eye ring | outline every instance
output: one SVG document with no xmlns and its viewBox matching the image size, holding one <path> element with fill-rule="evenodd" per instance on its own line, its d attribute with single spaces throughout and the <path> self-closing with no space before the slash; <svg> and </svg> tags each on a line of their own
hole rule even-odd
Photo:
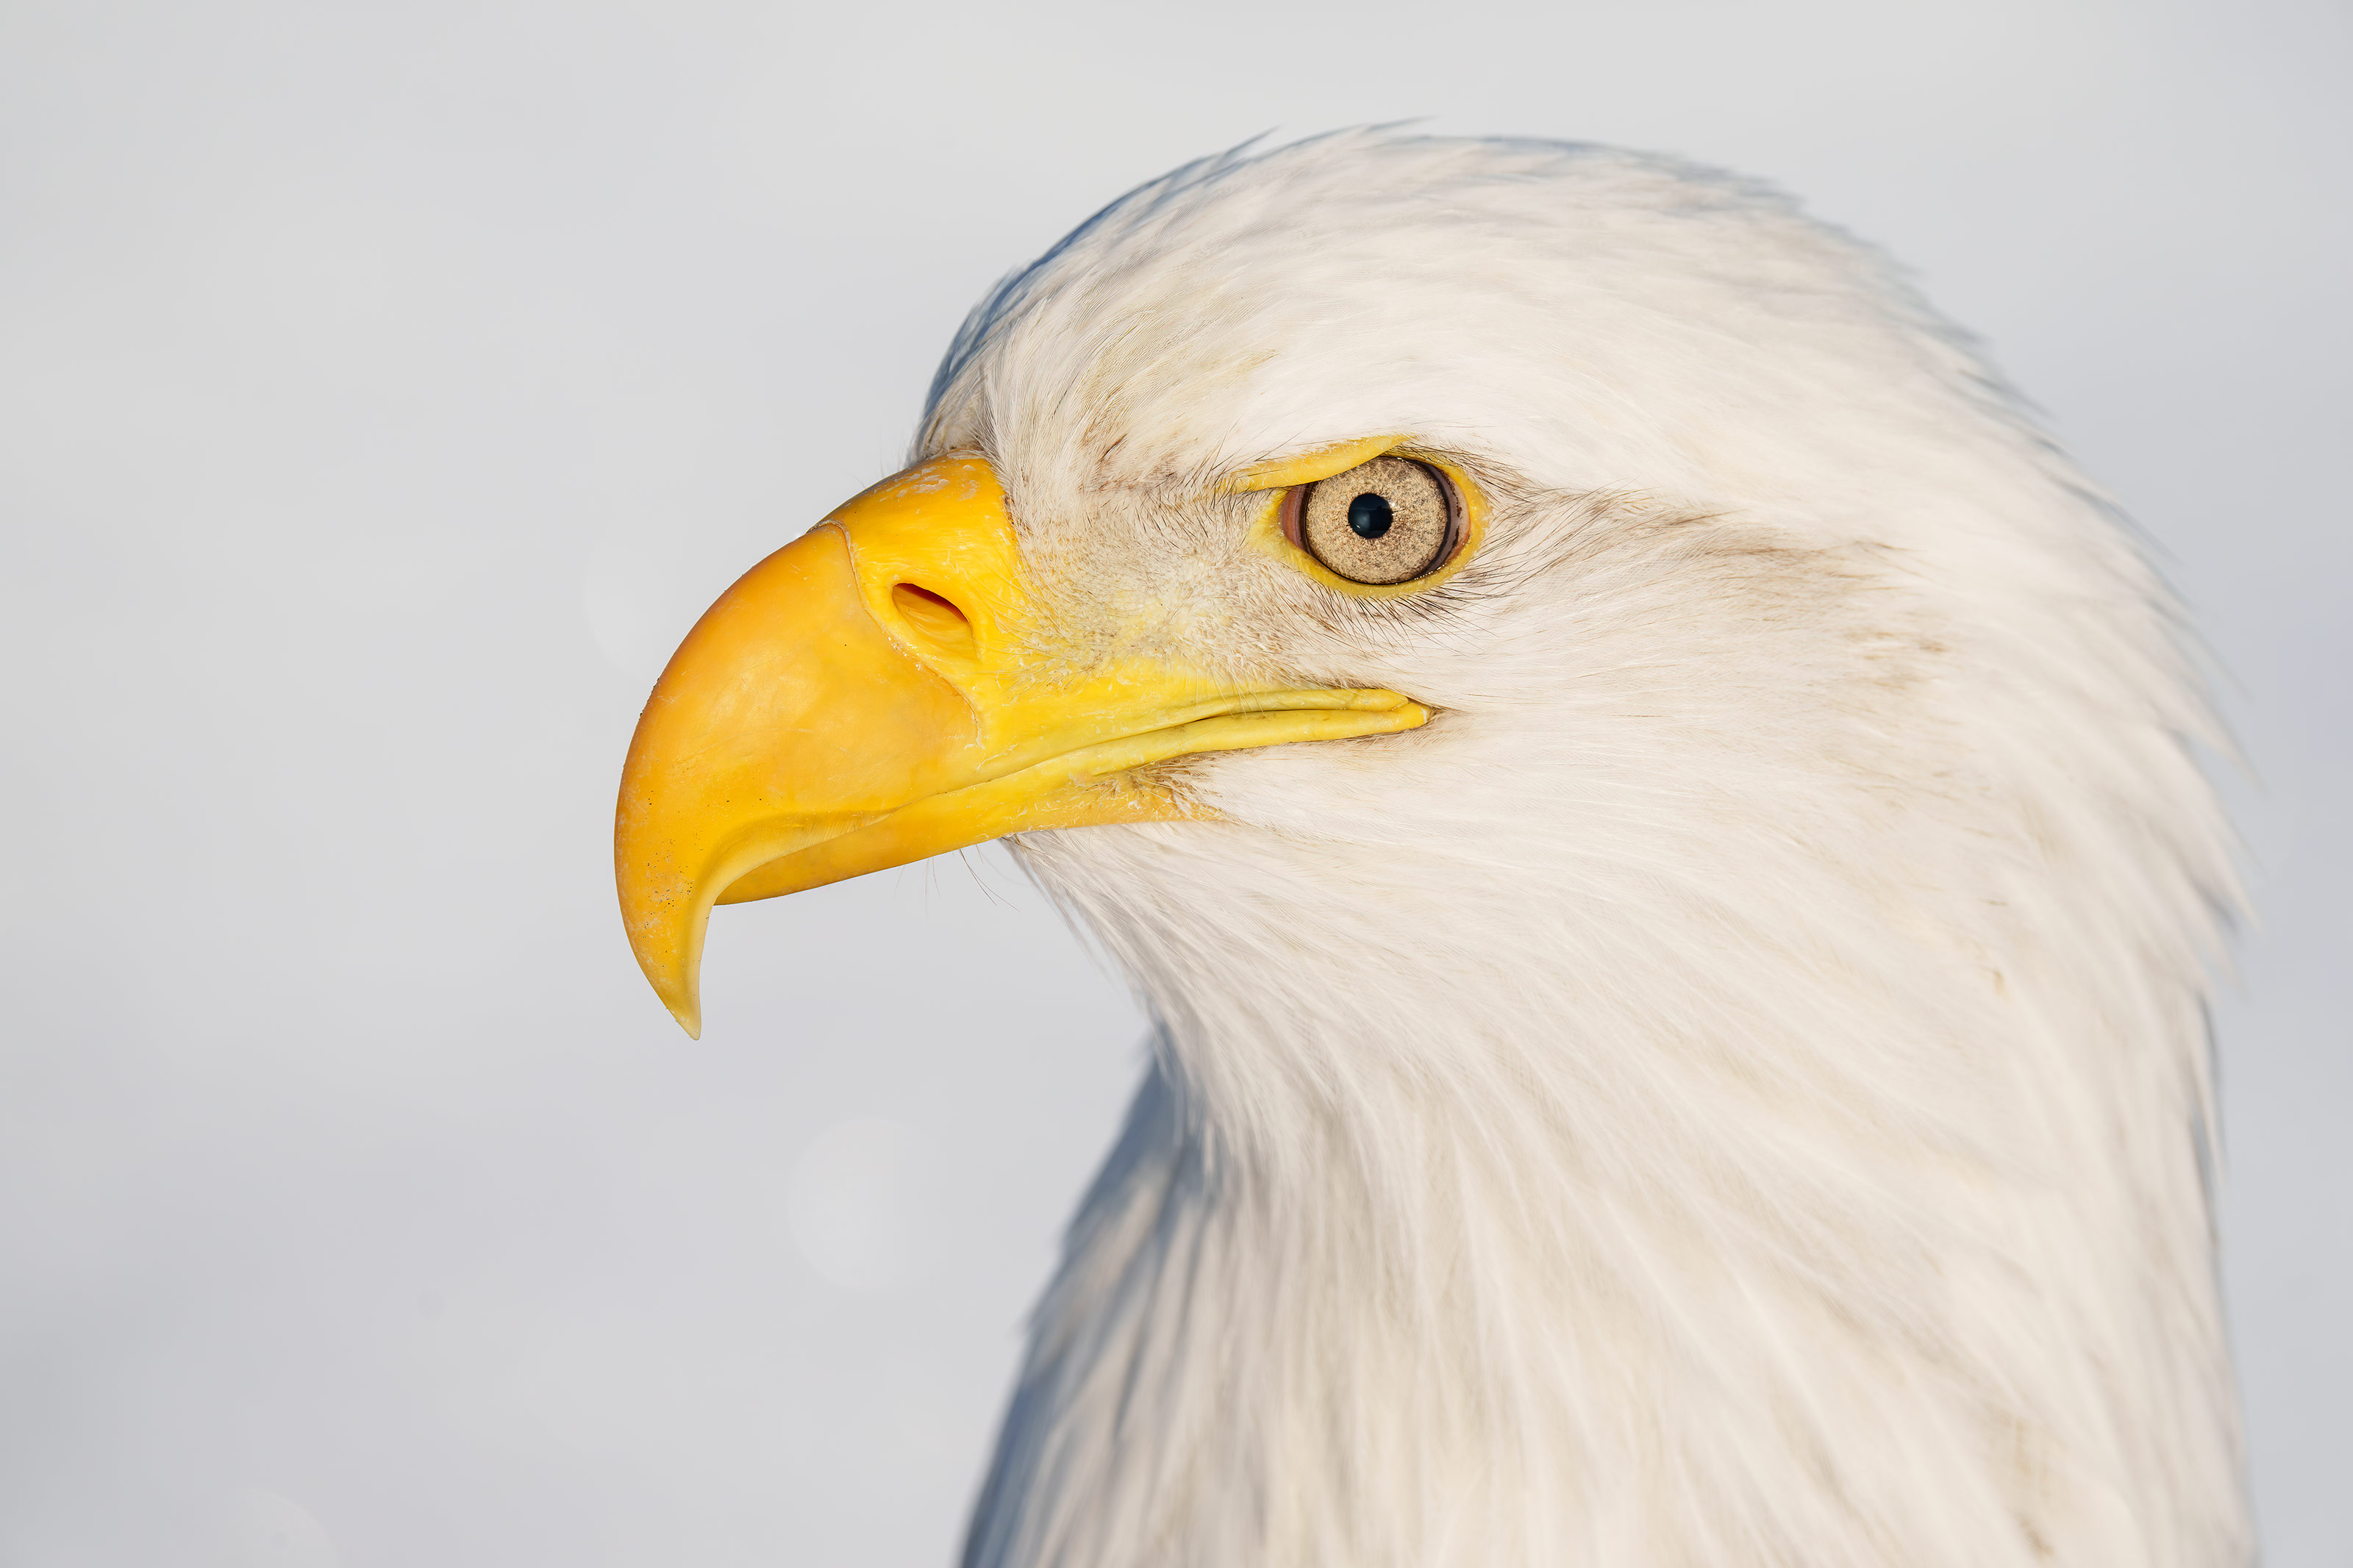
<svg viewBox="0 0 2353 1568">
<path fill-rule="evenodd" d="M 1461 490 L 1440 466 L 1395 452 L 1374 458 L 1345 472 L 1286 489 L 1278 510 L 1279 527 L 1285 540 L 1341 582 L 1355 588 L 1380 591 L 1405 589 L 1444 571 L 1460 555 L 1471 530 Z M 1434 500 L 1440 515 L 1430 515 Z"/>
</svg>

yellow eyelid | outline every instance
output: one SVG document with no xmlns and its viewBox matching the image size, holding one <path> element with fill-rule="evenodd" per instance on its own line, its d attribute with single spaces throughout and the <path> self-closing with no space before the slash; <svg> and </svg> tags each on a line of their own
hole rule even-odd
<svg viewBox="0 0 2353 1568">
<path fill-rule="evenodd" d="M 1217 486 L 1218 494 L 1236 494 L 1292 488 L 1334 477 L 1398 447 L 1409 438 L 1399 434 L 1369 437 L 1324 447 L 1302 454 L 1253 465 Z"/>
<path fill-rule="evenodd" d="M 1251 526 L 1250 537 L 1256 547 L 1277 555 L 1325 587 L 1357 597 L 1378 599 L 1403 598 L 1424 593 L 1449 580 L 1475 555 L 1482 541 L 1487 514 L 1487 501 L 1481 489 L 1456 462 L 1409 446 L 1403 437 L 1380 437 L 1314 455 L 1318 465 L 1329 454 L 1366 452 L 1325 471 L 1292 480 L 1271 495 Z M 1462 511 L 1462 537 L 1445 563 L 1421 577 L 1393 584 L 1361 584 L 1339 575 L 1286 536 L 1282 520 L 1285 500 L 1292 489 L 1345 472 L 1358 464 L 1382 455 L 1393 455 L 1438 469 L 1451 484 Z M 1293 459 L 1303 466 L 1309 459 Z"/>
</svg>

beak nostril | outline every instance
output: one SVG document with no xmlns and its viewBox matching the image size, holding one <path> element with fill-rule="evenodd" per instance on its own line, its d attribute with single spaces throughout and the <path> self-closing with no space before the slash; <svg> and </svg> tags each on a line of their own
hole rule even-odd
<svg viewBox="0 0 2353 1568">
<path fill-rule="evenodd" d="M 966 657 L 976 654 L 976 639 L 968 618 L 955 603 L 933 591 L 904 582 L 894 584 L 891 595 L 893 610 L 927 643 L 942 650 Z"/>
</svg>

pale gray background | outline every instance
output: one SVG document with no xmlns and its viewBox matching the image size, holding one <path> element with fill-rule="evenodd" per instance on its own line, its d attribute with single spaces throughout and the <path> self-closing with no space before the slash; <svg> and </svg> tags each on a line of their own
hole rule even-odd
<svg viewBox="0 0 2353 1568">
<path fill-rule="evenodd" d="M 897 463 L 936 354 L 972 299 L 1121 189 L 1249 134 L 1428 114 L 1438 130 L 1536 133 L 1678 151 L 1771 177 L 1915 266 L 2163 544 L 2231 678 L 2227 701 L 2263 783 L 2234 785 L 2268 921 L 2221 1016 L 2232 1159 L 2224 1234 L 2261 1500 L 2276 1568 L 2353 1564 L 2348 1000 L 2348 13 L 2319 3 L 1263 5 L 7 2 L 0 10 L 0 489 L 7 963 L 0 1137 L 0 1563 L 9 1568 L 705 1568 L 942 1563 L 949 1553 L 1054 1236 L 1136 1072 L 1137 1013 L 995 850 L 720 915 L 710 947 L 708 1038 L 688 1045 L 635 974 L 611 905 L 607 834 L 614 779 L 638 703 L 671 642 L 736 572 Z"/>
</svg>

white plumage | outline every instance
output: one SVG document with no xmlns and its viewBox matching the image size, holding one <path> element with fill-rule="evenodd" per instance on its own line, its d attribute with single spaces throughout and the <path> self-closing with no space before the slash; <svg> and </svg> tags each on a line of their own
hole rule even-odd
<svg viewBox="0 0 2353 1568">
<path fill-rule="evenodd" d="M 1196 163 L 1123 198 L 983 303 L 941 369 L 917 454 L 976 449 L 1003 477 L 1029 569 L 1066 646 L 1182 655 L 1261 682 L 1394 688 L 1438 710 L 1413 733 L 1190 757 L 1177 776 L 1224 821 L 1067 830 L 1018 841 L 1022 859 L 1131 973 L 1158 1021 L 1155 1067 L 1049 1291 L 967 1549 L 969 1568 L 2127 1568 L 2241 1563 L 2249 1551 L 2210 1251 L 2205 986 L 2233 889 L 2223 826 L 2189 749 L 2209 729 L 2172 604 L 2131 537 L 1972 351 L 1873 253 L 1741 180 L 1599 148 L 1357 133 Z M 1495 504 L 1486 542 L 1459 575 L 1416 599 L 1346 601 L 1240 542 L 1251 497 L 1200 498 L 1215 476 L 1271 456 L 1383 432 L 1451 454 Z"/>
</svg>

